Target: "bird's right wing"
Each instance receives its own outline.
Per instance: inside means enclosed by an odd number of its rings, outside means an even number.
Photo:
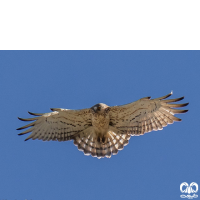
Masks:
[[[72,110],[56,108],[57,109],[50,109],[54,112],[42,114],[33,113],[29,112],[29,114],[34,115],[39,117],[37,117],[24,119],[23,118],[19,118],[20,120],[25,121],[33,121],[33,122],[17,129],[18,130],[19,130],[27,128],[30,128],[25,131],[19,134],[20,135],[27,134],[25,133],[33,132],[26,139],[26,140],[31,139],[37,139],[47,141],[51,140],[64,141],[73,139],[74,135],[82,131],[91,126],[91,116],[90,109],[74,110]]]
[[[171,99],[163,100],[172,95],[172,93],[159,98],[154,99],[150,99],[150,97],[143,98],[135,102],[121,106],[117,106],[111,107],[110,114],[110,121],[112,126],[123,132],[128,134],[137,136],[138,135],[142,135],[153,130],[162,130],[166,126],[173,123],[175,121],[180,121],[182,120],[174,116],[174,114],[184,113],[188,110],[183,110],[175,109],[173,108],[183,107],[188,105],[188,103],[182,104],[169,104],[171,103],[179,101],[183,99],[184,97],[179,98],[175,99]]]

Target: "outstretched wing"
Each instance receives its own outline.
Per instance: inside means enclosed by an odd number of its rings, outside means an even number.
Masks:
[[[127,133],[133,135],[142,135],[153,130],[162,130],[166,126],[173,123],[175,121],[180,121],[182,120],[174,116],[174,114],[184,113],[189,110],[184,110],[172,109],[174,108],[187,106],[189,103],[181,104],[169,104],[171,103],[179,101],[185,98],[183,97],[175,99],[163,100],[167,98],[172,95],[172,91],[171,93],[165,96],[158,98],[150,100],[150,97],[143,98],[135,102],[128,104],[120,106],[111,107],[110,114],[111,125],[115,127],[124,133]]]
[[[76,134],[77,133],[84,130],[92,125],[91,122],[90,109],[75,110],[61,109],[57,108],[59,109],[50,109],[54,112],[42,114],[33,113],[29,112],[29,114],[34,115],[39,117],[30,118],[26,119],[20,118],[19,119],[23,121],[33,121],[33,122],[22,127],[17,129],[18,130],[29,128],[29,129],[19,134],[19,135],[23,135],[27,133],[32,132],[29,137],[28,137],[24,140],[33,139],[37,139],[45,141],[55,140],[62,141],[71,140]]]

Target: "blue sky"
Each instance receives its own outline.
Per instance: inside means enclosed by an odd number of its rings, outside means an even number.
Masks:
[[[0,117],[1,123],[0,158],[1,167],[0,174],[0,199],[15,200],[30,199],[34,200],[77,199],[97,200],[104,199],[139,199],[143,200],[150,199],[180,199],[180,183],[185,182],[195,182],[200,184],[200,158],[199,154],[200,150],[199,117],[200,82],[199,78],[200,70],[200,51],[0,51],[0,67],[1,113]],[[127,146],[115,156],[98,160],[90,156],[84,156],[71,141],[65,142],[45,142],[38,140],[23,141],[27,136],[19,136],[16,129],[27,123],[18,121],[17,117],[29,117],[28,111],[42,113],[50,112],[50,108],[62,108],[75,109],[88,108],[99,102],[105,103],[110,106],[126,104],[147,96],[155,98],[168,94],[173,90],[173,98],[185,96],[183,103],[189,102],[189,113],[178,115],[182,120],[166,127],[161,131],[154,131],[139,137],[132,137]]]

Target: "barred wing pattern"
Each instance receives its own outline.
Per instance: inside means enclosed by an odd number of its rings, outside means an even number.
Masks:
[[[39,117],[30,118],[26,119],[20,118],[19,119],[23,121],[35,121],[16,130],[19,130],[29,128],[29,129],[19,134],[19,135],[23,135],[27,133],[32,132],[29,137],[26,138],[26,140],[31,139],[37,139],[45,141],[55,140],[60,141],[65,141],[73,139],[75,135],[87,128],[91,126],[91,124],[90,109],[75,110],[61,109],[57,108],[59,109],[50,109],[54,112],[42,114],[33,113],[29,112],[29,114],[34,115]]]
[[[187,106],[189,103],[181,104],[169,104],[171,103],[179,101],[185,98],[183,97],[174,99],[164,100],[165,99],[172,95],[172,91],[171,93],[165,96],[151,100],[150,97],[143,98],[135,102],[121,106],[117,106],[111,107],[111,122],[112,126],[116,127],[116,128],[124,133],[129,134],[133,136],[138,136],[148,132],[154,131],[161,130],[166,126],[173,123],[175,121],[180,121],[182,120],[174,116],[174,114],[184,113],[189,110],[184,110],[172,109],[174,108]]]

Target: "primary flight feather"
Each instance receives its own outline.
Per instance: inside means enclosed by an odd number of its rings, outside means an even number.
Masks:
[[[173,114],[185,113],[189,110],[184,110],[174,109],[174,108],[187,106],[189,103],[181,104],[171,104],[184,99],[184,97],[173,99],[163,100],[172,95],[172,93],[156,99],[150,99],[150,97],[146,97],[126,105],[110,107],[102,103],[97,104],[88,109],[74,110],[56,108],[50,109],[54,112],[48,113],[28,113],[37,117],[24,119],[18,118],[23,121],[34,121],[16,130],[28,129],[18,135],[22,135],[32,132],[25,140],[33,139],[33,140],[37,139],[45,141],[55,140],[56,141],[61,141],[74,140],[74,144],[78,147],[79,150],[83,151],[85,155],[91,155],[98,158],[109,157],[118,153],[118,150],[122,150],[125,145],[127,145],[131,136],[135,136],[142,135],[153,130],[161,130],[166,126],[173,123],[175,121],[182,121]]]

